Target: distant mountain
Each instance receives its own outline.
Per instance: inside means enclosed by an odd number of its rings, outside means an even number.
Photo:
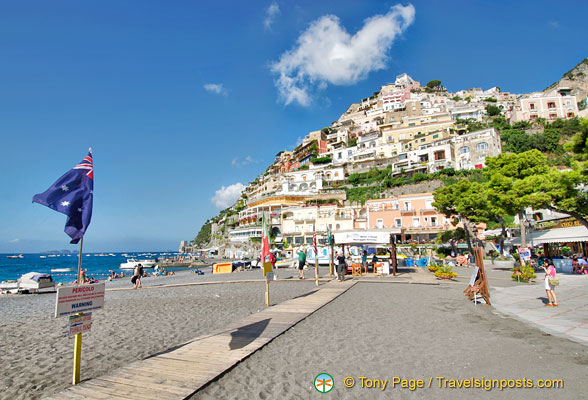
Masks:
[[[588,94],[588,58],[585,58],[573,68],[567,72],[563,74],[562,78],[544,90],[545,93],[555,88],[567,87],[572,89],[572,94],[575,95],[578,101],[585,99]]]

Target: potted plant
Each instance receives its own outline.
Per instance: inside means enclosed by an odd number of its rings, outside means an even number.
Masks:
[[[518,265],[510,270],[514,272],[511,275],[512,280],[519,282],[528,283],[531,279],[536,278],[533,268],[529,265],[524,265],[522,266]]]
[[[428,270],[432,272],[436,272],[439,268],[439,266],[431,264],[431,265],[428,266]]]
[[[448,280],[458,276],[458,274],[452,271],[453,266],[445,265],[447,266],[442,266],[438,268],[439,269],[435,272],[435,276],[441,279],[443,279]]]

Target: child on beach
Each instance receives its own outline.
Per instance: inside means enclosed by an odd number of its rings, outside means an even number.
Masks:
[[[555,268],[550,261],[548,268],[543,267],[545,274],[545,279],[544,277],[545,284],[545,288],[548,299],[548,303],[544,306],[551,306],[556,307],[558,306],[557,299],[555,292],[555,286],[550,283],[549,278],[555,278],[556,272]]]

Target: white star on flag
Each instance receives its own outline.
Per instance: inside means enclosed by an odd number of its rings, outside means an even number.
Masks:
[[[69,191],[69,187],[66,185],[62,185],[61,188],[62,191],[67,192]]]
[[[66,207],[70,205],[70,202],[68,201],[64,201],[60,203],[62,207],[63,206]]]
[[[82,212],[82,208],[78,208],[77,210],[78,212]]]

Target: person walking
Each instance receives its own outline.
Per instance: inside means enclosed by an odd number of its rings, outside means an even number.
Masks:
[[[298,253],[298,260],[299,266],[298,264],[299,275],[299,279],[305,279],[304,274],[304,268],[306,260],[306,252],[305,252],[303,247],[300,247]]]
[[[133,289],[142,288],[141,279],[141,278],[143,274],[143,267],[140,263],[135,266],[133,273],[133,277],[131,278],[131,282],[135,284],[134,285]]]
[[[557,307],[558,305],[557,298],[555,292],[555,285],[552,284],[554,279],[556,275],[556,271],[554,266],[550,260],[548,268],[543,267],[545,274],[544,280],[545,282],[545,288],[548,299],[548,303],[544,306],[550,306]],[[551,278],[551,283],[550,281]]]
[[[337,279],[342,283],[345,279],[345,275],[347,271],[346,259],[345,258],[343,251],[340,251],[337,257],[338,264],[337,262]]]
[[[365,271],[366,275],[368,273],[367,260],[367,255],[368,255],[366,250],[363,251],[362,260],[362,267]]]

